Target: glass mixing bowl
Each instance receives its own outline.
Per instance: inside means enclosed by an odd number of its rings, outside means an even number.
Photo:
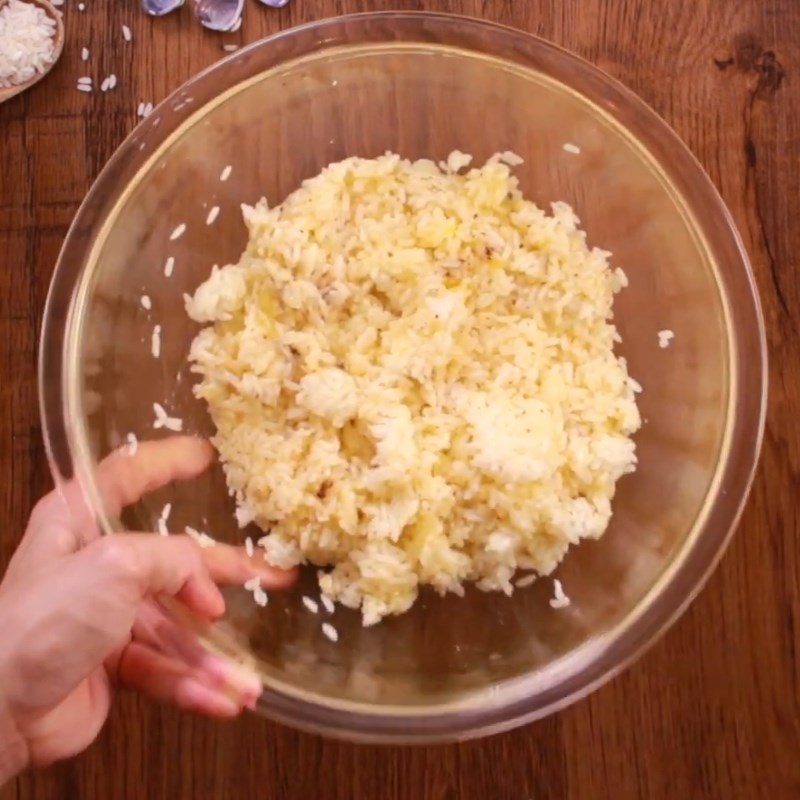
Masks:
[[[120,519],[112,519],[100,503],[93,465],[130,432],[152,437],[153,402],[160,402],[200,436],[212,431],[206,409],[192,396],[186,349],[198,328],[184,314],[182,294],[193,291],[214,265],[236,261],[247,240],[239,205],[266,196],[273,205],[330,162],[354,155],[374,157],[390,149],[410,158],[444,158],[456,147],[482,161],[497,150],[512,149],[526,160],[516,171],[527,196],[544,205],[562,199],[575,207],[592,243],[610,250],[631,281],[615,304],[623,354],[644,390],[639,403],[645,423],[637,437],[639,470],[619,483],[611,527],[603,538],[572,549],[557,573],[573,603],[566,609],[551,609],[552,581],[542,580],[510,597],[468,589],[464,599],[424,591],[410,613],[364,630],[357,613],[338,608],[332,619],[340,641],[328,641],[300,599],[315,592],[315,571],[309,567],[295,590],[278,594],[261,610],[243,589],[228,589],[228,614],[206,641],[258,666],[266,688],[259,708],[273,719],[327,734],[372,741],[430,741],[488,734],[540,717],[586,694],[623,668],[677,617],[699,589],[720,556],[743,507],[757,458],[763,426],[766,363],[763,324],[748,259],[721,199],[694,158],[660,118],[625,88],[582,60],[534,37],[479,21],[431,14],[383,13],[339,18],[297,28],[245,48],[191,80],[163,103],[124,142],[91,189],[67,237],[51,286],[41,348],[41,398],[47,448],[57,483],[75,475],[104,530],[152,529],[165,501],[173,503],[171,528],[194,525],[225,541],[242,543],[220,469],[148,496]],[[156,361],[149,352],[153,322],[162,324],[162,355]],[[676,332],[669,349],[658,348],[659,329]],[[173,277],[164,277],[165,259],[175,258]],[[139,305],[144,292],[153,300],[150,314]],[[216,223],[205,224],[213,206],[221,207]],[[186,234],[172,242],[169,234],[182,223]]]

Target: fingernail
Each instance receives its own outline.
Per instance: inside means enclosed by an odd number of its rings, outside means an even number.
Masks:
[[[262,690],[262,682],[257,674],[230,660],[214,654],[207,653],[202,657],[200,666],[202,670],[215,680],[218,684],[228,686],[233,689],[239,694],[246,697],[259,696]]]
[[[258,696],[252,697],[244,702],[244,706],[251,711],[255,711],[257,707],[258,701],[260,695],[260,691]]]
[[[239,704],[232,698],[213,689],[194,679],[188,678],[183,685],[183,694],[188,707],[201,712],[223,716],[236,716],[240,710]]]

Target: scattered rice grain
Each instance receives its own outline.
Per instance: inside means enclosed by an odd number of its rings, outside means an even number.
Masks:
[[[170,241],[174,241],[180,238],[185,232],[187,227],[185,223],[182,223],[175,227],[170,235]]]
[[[658,339],[659,347],[662,349],[668,348],[670,344],[675,335],[673,331],[668,329],[658,331]]]
[[[129,26],[123,23],[122,27],[122,31],[123,37],[126,42],[131,42],[133,37],[132,36],[132,32]]]
[[[329,614],[333,614],[335,611],[335,605],[333,600],[329,596],[325,594],[320,594],[320,600],[322,604],[325,609]]]
[[[550,599],[549,603],[552,608],[557,609],[564,608],[570,605],[570,599],[564,592],[562,584],[560,580],[554,579],[553,583],[554,585],[554,597]]]
[[[161,325],[156,325],[154,326],[151,338],[151,353],[153,357],[157,359],[160,357],[161,349]]]
[[[334,626],[329,623],[325,622],[321,625],[323,634],[332,642],[338,642],[338,632]]]
[[[188,535],[195,541],[196,541],[201,548],[209,548],[216,545],[216,541],[203,531],[199,531],[190,526],[185,526],[184,531]]]
[[[172,276],[175,264],[175,259],[172,255],[166,259],[164,267],[164,275],[168,278]],[[181,235],[183,231],[182,231],[175,237],[175,231],[173,231],[173,235],[170,237],[171,239],[176,238]]]
[[[576,155],[581,153],[581,149],[576,145],[568,142],[563,145],[562,149],[567,152],[572,154],[576,154]]]
[[[213,206],[210,210],[207,216],[206,220],[206,224],[209,225],[213,224],[216,220],[220,212],[220,206]]]
[[[302,601],[304,606],[312,613],[317,614],[319,609],[318,604],[311,598],[307,596],[303,596]]]
[[[225,166],[220,175],[219,180],[223,182],[228,180],[231,174],[232,170],[232,165]]]

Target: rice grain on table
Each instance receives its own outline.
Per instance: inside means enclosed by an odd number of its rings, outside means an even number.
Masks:
[[[223,169],[218,179],[223,182],[228,180],[231,174],[232,170],[232,165],[226,165]]]
[[[361,612],[364,625],[408,610],[425,584],[443,593],[463,594],[465,582],[475,582],[480,589],[513,593],[515,572],[550,575],[572,545],[605,533],[617,480],[636,468],[633,434],[641,424],[634,393],[641,389],[614,350],[613,299],[627,281],[602,249],[590,248],[570,206],[555,202],[548,213],[524,198],[510,168],[522,159],[504,151],[476,169],[466,153],[452,153],[441,168],[429,159],[411,162],[391,153],[373,160],[354,158],[331,165],[271,210],[265,201],[243,210],[251,240],[238,263],[217,268],[186,302],[190,318],[205,325],[191,345],[190,360],[200,379],[194,393],[206,402],[217,431],[214,437],[231,494],[268,534],[258,541],[271,565],[288,568],[306,562],[319,566],[320,593]]]
[[[90,52],[88,48],[84,46],[81,50],[81,58],[84,62],[88,61],[90,56]]]
[[[213,206],[208,213],[206,220],[206,224],[209,225],[213,224],[216,220],[220,212],[220,206]]]
[[[140,301],[141,304],[144,309],[149,311],[152,307],[152,303],[151,298],[145,294],[141,296]]]
[[[160,357],[161,349],[161,325],[156,324],[153,329],[151,337],[151,354],[156,359]]]
[[[185,232],[187,227],[185,223],[181,223],[174,228],[169,237],[170,241],[174,241],[180,238]]]
[[[128,43],[132,41],[132,32],[130,28],[127,24],[122,24],[122,32],[124,40]]]
[[[668,348],[670,344],[675,335],[673,331],[668,329],[657,332],[659,347],[662,349]]]
[[[164,275],[168,278],[172,276],[175,264],[175,259],[173,256],[169,256],[166,260],[164,267]]]
[[[569,153],[574,154],[580,154],[581,150],[578,146],[572,143],[565,143],[562,147],[563,150]]]

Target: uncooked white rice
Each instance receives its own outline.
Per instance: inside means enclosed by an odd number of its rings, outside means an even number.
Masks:
[[[572,143],[565,143],[562,148],[565,151],[572,154],[580,154],[581,150],[578,146]]]
[[[146,294],[141,296],[140,300],[142,307],[146,310],[151,310],[152,306],[151,298]]]
[[[325,609],[329,614],[333,614],[335,610],[335,605],[332,599],[325,594],[320,594],[320,600],[322,604]]]
[[[216,545],[216,541],[206,533],[198,530],[190,526],[184,526],[185,533],[191,537],[195,541],[196,541],[201,548],[209,548]]]
[[[180,238],[184,233],[186,229],[186,223],[181,223],[174,228],[170,235],[170,241],[174,241]]]
[[[283,568],[306,562],[333,569],[319,573],[322,593],[362,612],[365,625],[409,609],[422,585],[461,595],[464,581],[512,594],[518,568],[541,576],[551,573],[572,544],[602,535],[608,524],[616,481],[636,467],[635,446],[630,436],[641,425],[633,391],[640,389],[614,351],[613,296],[625,285],[624,273],[609,266],[607,252],[589,246],[569,205],[555,202],[549,215],[524,198],[509,168],[521,160],[507,151],[466,172],[467,154],[453,153],[442,169],[431,161],[408,162],[391,153],[375,160],[353,159],[329,166],[273,210],[264,202],[244,210],[251,240],[239,263],[216,269],[187,301],[187,311],[197,322],[210,323],[193,341],[190,357],[201,379],[194,392],[207,402],[218,433],[214,437],[232,494],[269,534],[259,540],[270,563]]]
[[[93,90],[91,85],[85,84],[78,84],[76,87],[77,90],[86,93],[91,93]]]
[[[334,626],[327,622],[322,622],[321,628],[323,633],[330,641],[334,642],[338,642],[338,632]]]
[[[164,428],[176,432],[181,432],[183,425],[182,419],[169,416],[163,406],[158,403],[153,403],[153,407],[155,415],[155,419],[153,425],[154,430]]]
[[[537,580],[538,576],[536,573],[530,573],[519,578],[514,581],[515,587],[520,588],[525,588],[533,584]]]
[[[213,224],[216,220],[220,212],[220,206],[213,206],[208,213],[206,220],[206,224],[209,225]]]
[[[550,599],[549,603],[552,608],[559,609],[569,606],[571,602],[569,597],[564,592],[562,584],[559,579],[554,579],[553,583],[554,585],[554,597]]]
[[[227,165],[222,171],[220,175],[219,180],[223,182],[228,180],[230,176],[232,171],[232,165]]]
[[[303,605],[312,613],[317,614],[319,610],[318,603],[311,598],[307,596],[303,596],[302,601]]]
[[[164,275],[168,278],[172,276],[175,264],[175,259],[173,256],[169,256],[166,260],[164,267]]]
[[[253,591],[260,586],[260,578],[257,576],[253,576],[244,583],[244,589],[248,591]]]
[[[88,60],[90,56],[90,52],[88,48],[84,46],[81,50],[81,58],[84,62],[88,61]]]
[[[673,331],[668,329],[658,331],[658,339],[659,347],[662,349],[668,348],[670,344],[675,335]]]
[[[122,27],[122,31],[123,37],[126,42],[131,42],[133,37],[132,36],[132,32],[129,26],[123,23]]]
[[[151,337],[151,353],[154,358],[159,358],[161,351],[161,325],[155,324]]]
[[[248,557],[252,557],[254,553],[254,547],[252,539],[248,536],[245,540],[245,550]]]
[[[44,73],[53,60],[56,23],[44,10],[31,3],[20,0],[11,0],[0,9],[0,87],[5,88],[25,83],[36,76]]]

